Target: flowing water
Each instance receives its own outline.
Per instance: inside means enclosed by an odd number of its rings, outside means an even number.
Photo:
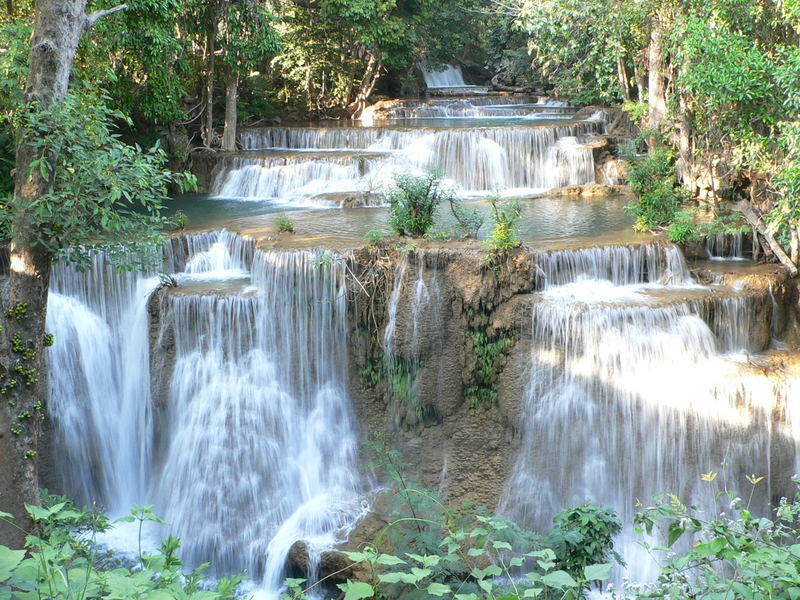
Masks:
[[[368,228],[385,226],[385,208],[334,208],[360,197],[364,205],[399,172],[437,166],[462,196],[523,195],[565,185],[595,182],[595,165],[589,141],[606,130],[603,115],[577,123],[565,104],[510,96],[409,102],[385,109],[386,126],[273,127],[243,131],[240,139],[244,151],[221,159],[213,184],[215,197],[182,199],[205,228],[226,220],[260,238],[260,244],[229,231],[202,232],[167,244],[163,271],[174,274],[179,287],[152,295],[161,277],[115,272],[99,254],[87,273],[59,264],[53,275],[47,322],[58,343],[49,350],[50,389],[56,463],[66,491],[81,503],[97,502],[117,517],[135,504],[154,504],[171,531],[183,539],[183,556],[190,565],[210,560],[219,574],[246,570],[269,598],[277,594],[289,549],[300,539],[307,543],[312,577],[321,552],[343,540],[366,509],[359,495],[366,486],[357,470],[355,421],[347,387],[347,311],[344,263],[318,250],[266,251],[277,210],[300,206],[329,208],[295,212],[299,246],[358,244]],[[800,439],[800,417],[788,401],[800,388],[798,381],[763,377],[750,358],[763,350],[763,326],[776,338],[778,303],[722,286],[698,286],[676,246],[658,243],[563,249],[577,244],[576,236],[595,236],[594,245],[631,224],[621,208],[626,199],[584,200],[535,198],[524,214],[521,233],[537,243],[535,289],[530,296],[530,368],[521,421],[519,454],[506,488],[502,510],[525,525],[544,529],[558,510],[588,501],[616,509],[627,526],[619,542],[633,579],[653,578],[656,567],[635,544],[631,524],[635,503],[667,491],[708,508],[714,504],[698,473],[724,469],[736,490],[747,473],[768,477],[754,498],[761,510],[780,490],[781,473],[769,473],[774,457]],[[444,349],[421,341],[418,330],[423,317],[441,331],[448,313],[443,275],[432,257],[416,251],[395,265],[383,341],[391,394],[414,394],[420,356],[437,357]],[[710,258],[744,259],[742,238],[709,241]],[[453,71],[427,75],[450,83]]]
[[[260,252],[244,239],[224,231],[189,237],[186,246],[172,244],[165,265],[179,269],[176,292],[161,295],[155,348],[172,347],[164,356],[150,356],[150,331],[147,318],[148,297],[160,279],[112,272],[98,255],[93,270],[83,274],[63,265],[54,273],[48,325],[59,341],[51,350],[51,409],[63,482],[77,501],[105,505],[113,517],[124,513],[135,503],[153,504],[169,524],[169,532],[183,539],[182,557],[192,566],[211,559],[217,573],[228,574],[244,570],[272,596],[280,588],[287,554],[295,541],[306,541],[312,565],[321,552],[342,541],[363,512],[356,458],[356,440],[347,390],[344,267],[340,260],[333,263],[312,252]],[[150,381],[165,380],[166,397],[159,405],[150,400]],[[151,360],[161,361],[151,373]]]
[[[694,283],[678,250],[674,246],[652,245],[548,253],[539,257],[538,291],[532,305],[530,375],[522,425],[521,449],[505,492],[503,511],[523,524],[546,529],[553,515],[561,509],[589,502],[615,509],[626,526],[616,545],[628,563],[626,575],[634,581],[653,581],[659,567],[637,543],[632,526],[637,501],[648,504],[657,494],[675,493],[685,502],[713,511],[715,487],[702,481],[699,474],[720,470],[731,489],[746,495],[746,473],[766,477],[765,483],[755,491],[754,510],[764,513],[777,492],[771,485],[785,486],[790,472],[770,478],[772,456],[781,441],[773,412],[796,416],[790,400],[794,380],[770,380],[748,366],[751,353],[757,352],[755,330],[763,326],[757,307],[762,298],[723,288],[704,288]]]
[[[606,123],[599,117],[584,121],[571,120],[574,111],[561,102],[551,101],[530,103],[530,98],[484,98],[441,99],[423,103],[405,103],[384,111],[380,127],[359,125],[313,127],[271,127],[242,130],[240,140],[243,151],[220,161],[211,186],[211,194],[218,198],[293,206],[331,207],[363,202],[358,196],[374,195],[390,186],[396,175],[407,172],[421,173],[430,168],[437,169],[461,196],[487,195],[498,191],[528,194],[562,186],[592,183],[595,178],[593,153],[589,142],[605,131]]]
[[[430,88],[457,88],[466,86],[460,66],[446,65],[444,69],[438,70],[428,67],[423,68],[423,73],[426,85]]]

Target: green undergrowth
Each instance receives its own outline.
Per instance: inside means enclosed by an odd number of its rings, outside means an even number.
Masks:
[[[204,573],[209,565],[205,564],[193,570],[186,570],[178,557],[180,544],[176,538],[170,536],[163,541],[160,550],[152,554],[141,552],[141,542],[135,564],[126,566],[95,544],[96,534],[107,530],[111,524],[101,512],[77,508],[66,497],[45,497],[44,507],[26,505],[37,530],[27,535],[25,549],[15,550],[0,545],[0,600],[85,600],[94,599],[115,600],[222,600],[234,598],[237,587],[243,578],[238,575],[216,581],[213,588],[208,589],[209,581],[204,581]],[[138,523],[140,541],[143,524],[149,521],[162,523],[149,506],[133,507],[130,515],[118,520]],[[0,512],[0,519],[13,526],[17,526],[10,514]]]
[[[506,518],[492,514],[485,508],[466,502],[456,505],[446,502],[435,491],[419,486],[407,472],[408,466],[397,451],[389,450],[379,435],[372,435],[367,444],[374,454],[367,466],[379,474],[388,484],[383,496],[388,501],[384,511],[390,522],[369,543],[357,551],[344,553],[360,567],[360,578],[339,585],[345,599],[380,598],[414,599],[451,598],[458,600],[539,598],[543,600],[577,599],[610,577],[612,562],[619,559],[613,549],[613,537],[622,526],[614,513],[588,504],[558,514],[550,531],[541,535],[524,529]],[[302,578],[287,581],[286,600],[307,599]]]
[[[507,331],[501,331],[491,337],[481,330],[470,329],[466,333],[466,337],[472,342],[472,349],[475,359],[475,366],[470,376],[469,384],[465,388],[464,393],[465,397],[472,407],[491,406],[496,402],[497,394],[494,385],[505,362],[505,358],[516,340],[513,334]]]

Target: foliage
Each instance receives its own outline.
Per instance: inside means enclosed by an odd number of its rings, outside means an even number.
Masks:
[[[643,3],[615,0],[595,0],[589,3],[578,0],[554,0],[547,2],[535,2],[531,0],[517,0],[517,24],[528,36],[530,53],[533,60],[533,66],[553,88],[556,94],[566,96],[580,104],[616,101],[621,95],[617,74],[617,59],[620,58],[632,65],[632,55],[643,43],[646,33],[644,26]]]
[[[476,208],[467,208],[452,195],[448,199],[451,211],[458,224],[463,237],[468,238],[477,238],[478,233],[485,221],[485,217],[481,211]]]
[[[177,555],[180,545],[177,539],[170,537],[163,541],[160,552],[151,555],[140,552],[136,568],[101,566],[110,563],[95,543],[95,534],[106,530],[109,525],[103,514],[77,509],[65,498],[50,500],[49,506],[26,506],[38,530],[27,537],[25,550],[13,550],[0,545],[0,599],[79,600],[94,598],[118,599],[141,598],[172,598],[186,600],[221,600],[233,598],[235,589],[242,580],[240,576],[217,581],[214,590],[201,591],[200,584],[207,564],[186,573]],[[125,521],[138,521],[140,529],[145,521],[161,521],[152,512],[151,507],[135,507]],[[11,515],[0,512],[0,518],[12,524]]]
[[[295,231],[293,222],[285,214],[276,219],[276,225],[278,232],[284,233],[294,233]]]
[[[188,224],[188,217],[185,212],[181,210],[177,210],[172,218],[172,226],[174,231],[181,231],[185,230]]]
[[[496,196],[492,196],[489,200],[492,210],[494,225],[487,241],[488,248],[495,253],[501,253],[520,246],[521,242],[518,236],[517,228],[517,224],[522,214],[522,205],[517,201],[502,201]]]
[[[692,221],[693,215],[692,211],[682,210],[675,213],[668,229],[668,237],[673,243],[680,244],[684,244],[694,240],[698,237],[695,225]]]
[[[582,555],[558,554],[559,550],[547,545],[549,539],[565,548],[563,538],[577,539],[582,534],[587,541],[601,543],[602,536],[586,530],[597,526],[618,524],[610,511],[587,507],[566,511],[554,529],[544,537],[524,530],[505,518],[488,514],[484,508],[465,503],[455,508],[447,504],[434,492],[417,486],[405,475],[406,465],[399,452],[387,449],[381,436],[375,433],[368,442],[375,455],[367,466],[380,472],[393,488],[387,491],[389,524],[369,545],[357,552],[346,553],[352,562],[365,564],[369,575],[366,581],[349,581],[339,586],[347,598],[450,598],[459,600],[539,598],[543,600],[578,599],[591,585],[609,579],[611,564],[590,562],[579,564],[581,559],[612,555],[611,538],[607,538],[608,547],[596,548]],[[298,580],[290,580],[287,600],[306,597]],[[564,570],[568,563],[574,571]],[[572,518],[577,511],[581,518]]]
[[[466,336],[472,341],[472,348],[476,362],[476,367],[472,375],[474,383],[465,388],[465,397],[473,408],[480,406],[489,406],[495,403],[497,394],[493,387],[503,363],[503,359],[515,342],[514,336],[506,332],[500,332],[492,339],[483,331],[469,330]]]
[[[82,262],[93,249],[101,247],[121,264],[130,263],[136,254],[135,262],[158,261],[156,244],[169,220],[161,216],[162,203],[167,197],[167,186],[174,181],[193,186],[194,177],[186,174],[176,176],[164,168],[166,154],[157,146],[146,152],[122,142],[114,131],[113,119],[123,119],[121,114],[108,108],[103,102],[105,98],[88,93],[72,94],[44,111],[31,107],[17,115],[20,139],[33,148],[38,156],[31,166],[52,182],[50,189],[27,207],[19,197],[10,206],[12,211],[31,211],[33,216],[28,225],[36,243],[69,260]]]
[[[399,235],[409,235],[413,237],[422,237],[433,227],[436,208],[441,202],[446,201],[451,197],[452,193],[442,182],[440,174],[434,171],[428,171],[425,175],[419,176],[406,173],[398,175],[395,179],[393,188],[384,196],[384,201],[389,205],[390,213],[390,224]]]
[[[563,510],[554,517],[555,526],[547,536],[547,540],[558,556],[558,565],[576,578],[587,564],[617,561],[620,564],[624,564],[620,555],[613,550],[613,538],[622,531],[621,523],[613,510],[601,508],[591,504],[585,504],[575,508]]]
[[[364,239],[365,243],[371,246],[375,246],[379,247],[385,244],[387,237],[386,233],[380,229],[375,228],[366,232]]]
[[[751,474],[748,478],[752,486],[747,503],[725,488],[716,492],[717,510],[712,514],[703,513],[697,507],[684,505],[677,496],[671,495],[642,510],[636,518],[640,533],[650,533],[656,528],[664,529],[670,547],[687,534],[692,536],[693,542],[687,551],[675,552],[666,547],[651,547],[647,542],[640,542],[652,552],[666,554],[658,583],[637,594],[641,598],[672,598],[676,600],[713,597],[751,600],[796,598],[800,592],[800,549],[797,533],[800,528],[800,495],[790,499],[782,498],[771,517],[759,517],[751,513],[749,504],[755,487],[765,479]],[[716,472],[701,476],[710,485],[715,485]]]
[[[678,211],[680,206],[681,193],[677,186],[674,165],[674,154],[668,146],[658,143],[650,153],[643,157],[630,157],[630,166],[628,172],[628,181],[638,201],[625,208],[636,217],[636,228],[641,232],[670,224]]]

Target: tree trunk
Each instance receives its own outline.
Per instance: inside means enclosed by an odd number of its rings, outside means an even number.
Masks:
[[[227,151],[236,151],[237,122],[238,116],[237,112],[239,75],[238,72],[229,72],[226,82],[225,122],[222,143],[222,150]]]
[[[14,195],[10,204],[13,215],[9,286],[3,312],[5,325],[0,340],[0,385],[4,393],[0,408],[0,498],[0,509],[15,515],[15,527],[0,523],[0,542],[17,547],[24,545],[25,531],[31,531],[33,525],[24,508],[24,503],[39,504],[37,453],[41,421],[44,417],[47,398],[45,370],[45,322],[52,256],[38,241],[33,205],[52,185],[51,175],[45,176],[30,164],[40,156],[22,139],[17,139]],[[28,110],[45,110],[66,95],[75,54],[82,35],[101,17],[122,10],[126,6],[85,14],[86,0],[38,0],[29,58],[29,71],[25,91],[25,100],[34,105]]]
[[[646,69],[643,66],[644,60],[641,53],[638,54],[634,61],[634,78],[636,83],[637,93],[637,100],[643,103],[646,99],[646,95],[648,80]]]
[[[624,56],[617,56],[617,71],[619,83],[624,101],[629,103],[632,99],[630,81]]]
[[[655,18],[651,32],[648,50],[648,128],[652,130],[659,130],[664,121],[667,113],[666,83],[667,79],[667,64],[664,45],[664,24],[663,15],[659,14]]]
[[[207,34],[206,49],[206,53],[208,64],[208,69],[206,81],[206,105],[205,126],[203,130],[203,136],[205,147],[211,147],[214,143],[214,124],[213,120],[215,65],[216,39],[217,33],[217,4],[216,1],[210,9],[211,21]]]
[[[773,235],[768,231],[764,222],[749,203],[745,201],[741,201],[736,204],[736,209],[740,211],[749,224],[767,241],[769,247],[778,259],[790,272],[793,277],[798,275],[798,269],[775,239]]]
[[[353,101],[348,105],[347,109],[350,113],[353,119],[358,119],[361,115],[366,107],[367,101],[380,77],[381,63],[374,54],[370,54],[365,72],[360,84],[359,89]]]

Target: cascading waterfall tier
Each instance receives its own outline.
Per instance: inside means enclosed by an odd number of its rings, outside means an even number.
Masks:
[[[162,290],[150,308],[157,317],[156,356],[149,356],[148,298],[160,279],[113,272],[97,256],[94,270],[81,274],[65,265],[55,270],[48,325],[60,341],[50,350],[52,413],[64,482],[79,501],[105,504],[114,516],[125,513],[133,503],[152,503],[169,524],[169,532],[182,537],[182,558],[193,565],[210,560],[219,574],[242,571],[261,582],[269,597],[277,597],[289,548],[300,539],[308,544],[310,577],[321,552],[344,540],[365,509],[360,498],[355,436],[346,384],[346,318],[344,264],[322,260],[316,252],[263,252],[241,237],[222,231],[175,239],[167,246],[165,265],[179,270],[175,291]],[[164,380],[165,397],[150,398],[151,361],[159,367],[154,380]],[[229,293],[230,282],[239,282],[234,293]]]
[[[583,141],[603,131],[605,126],[602,122],[582,122],[558,127],[496,127],[440,129],[328,128],[268,128],[246,132],[241,136],[246,149],[283,148],[295,151],[290,156],[253,158],[239,156],[221,164],[212,187],[213,194],[220,197],[260,200],[269,199],[291,204],[325,203],[323,193],[362,193],[388,186],[396,174],[404,171],[419,172],[430,167],[441,169],[445,177],[467,193],[485,193],[507,189],[536,190],[594,182],[594,163],[592,151]],[[303,150],[331,149],[330,156],[303,156]],[[334,150],[352,152],[359,149],[365,152],[366,156],[338,155]]]
[[[766,377],[751,365],[749,353],[764,350],[754,331],[765,326],[758,308],[764,298],[723,289],[702,288],[692,282],[680,252],[673,245],[651,244],[635,247],[615,247],[565,251],[539,255],[538,293],[531,298],[530,375],[523,412],[520,451],[506,487],[502,510],[517,522],[540,529],[547,528],[553,515],[564,508],[590,502],[615,509],[626,527],[617,545],[628,564],[627,576],[634,581],[653,580],[659,567],[636,542],[632,527],[636,502],[649,503],[657,494],[675,493],[685,501],[713,511],[715,489],[700,479],[700,473],[724,470],[730,489],[744,489],[746,473],[766,476],[766,483],[754,492],[753,510],[765,510],[783,480],[769,472],[774,448],[793,437],[779,430],[773,411],[792,415],[791,390],[797,381]]]
[[[466,86],[460,66],[446,65],[444,69],[437,70],[426,66],[423,69],[423,73],[426,84],[428,88],[458,88]]]
[[[147,299],[159,283],[158,277],[116,271],[101,253],[92,257],[90,268],[80,273],[71,264],[61,263],[54,266],[48,303],[47,326],[58,342],[48,350],[49,372],[49,412],[52,419],[58,471],[66,493],[79,503],[90,506],[96,503],[107,508],[112,515],[127,512],[131,506],[145,502],[150,471],[153,430],[149,383],[149,341]]]

